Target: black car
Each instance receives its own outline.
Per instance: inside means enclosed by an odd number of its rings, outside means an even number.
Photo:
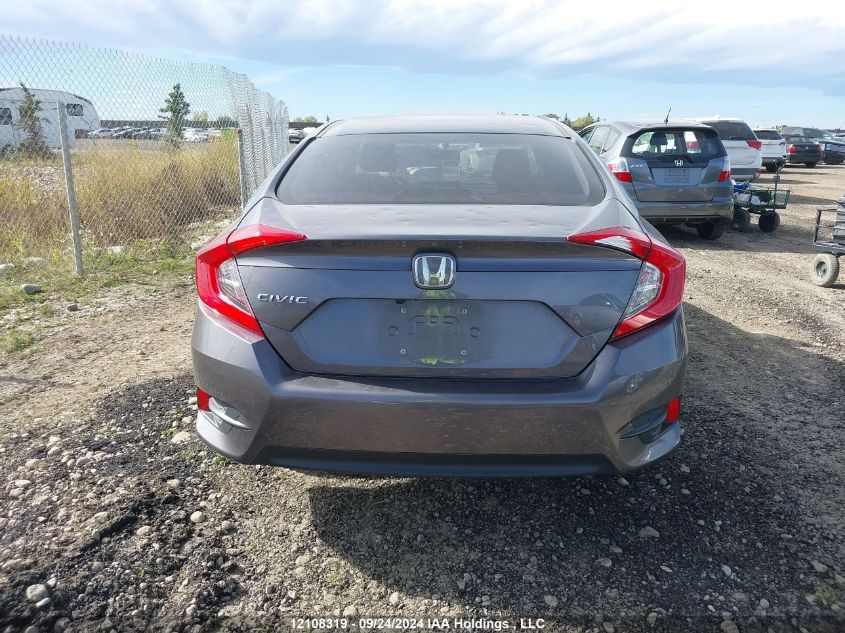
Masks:
[[[822,153],[821,146],[811,139],[802,136],[792,135],[785,135],[784,138],[787,144],[787,164],[803,164],[809,167],[815,167],[817,163],[822,160]]]
[[[783,133],[784,135],[799,136],[815,142],[819,144],[821,153],[821,161],[827,164],[834,165],[845,162],[845,143],[841,139],[837,139],[832,133],[818,128],[791,126],[785,126]]]

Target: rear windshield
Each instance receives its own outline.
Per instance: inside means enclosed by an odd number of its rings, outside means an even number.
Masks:
[[[679,157],[686,157],[692,160],[699,158],[708,159],[724,155],[724,149],[715,132],[703,129],[661,129],[646,131],[630,136],[622,153],[630,157],[642,158],[646,160]]]
[[[759,140],[781,140],[782,136],[777,131],[773,130],[755,130],[754,133]]]
[[[313,140],[291,166],[279,185],[277,196],[285,204],[509,204],[532,205],[595,205],[604,198],[604,188],[596,170],[573,141],[560,137],[520,134],[402,133],[329,136]]]
[[[757,140],[757,138],[752,130],[745,122],[739,121],[732,121],[715,120],[711,121],[702,121],[702,123],[714,128],[722,140],[739,140],[743,141],[752,140]]]

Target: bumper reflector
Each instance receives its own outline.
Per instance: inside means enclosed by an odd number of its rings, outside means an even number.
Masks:
[[[671,401],[667,406],[666,411],[666,423],[674,423],[679,419],[680,415],[680,396]]]

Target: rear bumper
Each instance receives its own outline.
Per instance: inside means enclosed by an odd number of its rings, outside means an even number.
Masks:
[[[725,197],[702,203],[658,202],[636,202],[639,214],[650,222],[655,223],[665,223],[698,222],[712,220],[722,220],[729,221],[733,216],[733,197]]]
[[[731,167],[731,179],[738,181],[746,181],[751,180],[760,175],[760,167]]]
[[[194,330],[193,355],[197,386],[241,412],[240,419],[249,429],[223,428],[205,412],[198,415],[197,430],[201,438],[215,450],[238,462],[327,471],[403,475],[529,476],[623,472],[640,468],[667,455],[680,441],[679,423],[664,424],[666,404],[680,395],[686,368],[687,343],[682,310],[641,332],[606,346],[582,373],[571,379],[531,380],[336,377],[300,374],[288,368],[265,339],[243,337],[199,308]]]
[[[819,163],[822,159],[822,153],[814,153],[806,152],[804,153],[789,153],[787,159],[787,163],[792,164]]]

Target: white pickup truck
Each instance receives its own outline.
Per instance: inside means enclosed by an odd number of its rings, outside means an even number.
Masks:
[[[787,143],[778,131],[774,129],[755,129],[754,133],[761,142],[762,158],[762,164],[768,173],[774,173],[778,171],[786,164],[787,152]]]

